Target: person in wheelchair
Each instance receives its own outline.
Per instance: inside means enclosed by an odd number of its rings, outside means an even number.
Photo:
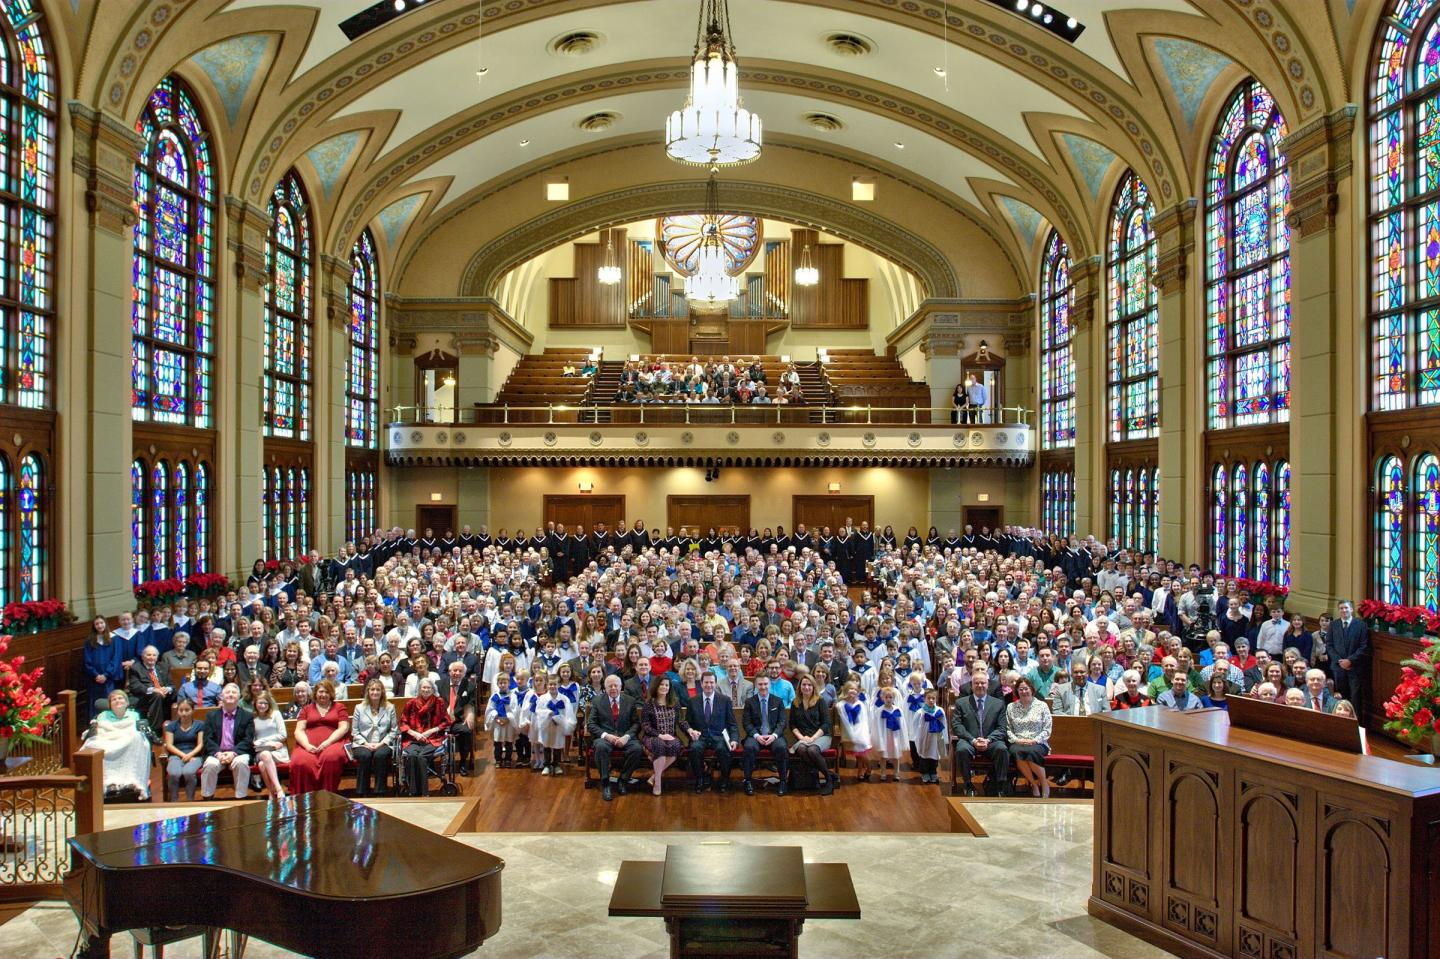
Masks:
[[[401,725],[401,733],[404,743],[403,754],[405,781],[411,796],[429,796],[429,769],[446,741],[446,735],[452,721],[445,707],[445,702],[435,695],[434,681],[428,676],[419,679],[417,696],[410,700],[405,707]]]
[[[449,732],[455,739],[459,776],[469,776],[474,744],[474,733],[476,718],[476,688],[473,676],[469,675],[465,663],[458,658],[449,663],[435,694],[445,705],[451,720]]]

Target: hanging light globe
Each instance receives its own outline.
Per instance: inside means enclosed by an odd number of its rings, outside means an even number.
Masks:
[[[609,286],[619,284],[622,279],[622,271],[615,261],[613,246],[613,241],[607,231],[607,243],[604,263],[597,270],[597,280],[600,284]]]
[[[744,108],[738,89],[738,68],[730,28],[727,0],[701,0],[700,16],[691,68],[690,91],[682,108],[671,113],[666,122],[666,155],[679,162],[710,167],[748,163],[758,158],[761,151],[761,119]]]
[[[695,273],[685,278],[685,297],[690,300],[710,304],[727,303],[738,298],[740,294],[739,278],[727,274],[728,260],[719,236],[718,226],[710,220],[704,227],[705,235],[698,253]]]
[[[817,285],[819,281],[819,270],[813,263],[808,242],[803,248],[797,267],[794,272],[794,281],[797,286],[810,287]]]

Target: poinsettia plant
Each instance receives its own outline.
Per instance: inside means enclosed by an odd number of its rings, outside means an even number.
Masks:
[[[228,590],[231,586],[229,578],[225,575],[220,573],[196,573],[186,577],[184,583],[187,591],[195,596],[204,596],[213,595]]]
[[[1394,693],[1385,705],[1386,723],[1384,728],[1402,740],[1416,747],[1430,748],[1440,730],[1440,673],[1437,669],[1436,660],[1440,655],[1440,641],[1429,636],[1421,641],[1422,649],[1413,658],[1402,661],[1401,679]]]
[[[24,657],[4,658],[10,644],[10,636],[0,636],[0,740],[8,745],[14,742],[44,742],[41,734],[53,717],[55,708],[39,684],[44,667],[38,667],[28,672],[23,671]]]
[[[1440,614],[1433,613],[1424,607],[1389,603],[1373,599],[1363,599],[1356,605],[1356,612],[1362,618],[1394,627],[1413,630],[1420,628],[1432,633],[1440,633]]]
[[[69,612],[64,602],[56,599],[14,602],[5,605],[0,620],[6,630],[26,629],[44,625],[52,628],[73,621],[74,617]]]
[[[1283,598],[1288,596],[1290,587],[1269,582],[1244,578],[1235,578],[1233,581],[1238,589],[1248,593],[1253,597],[1262,597],[1273,596]]]
[[[178,578],[167,578],[143,582],[135,586],[134,593],[138,600],[154,604],[172,601],[183,595],[185,591],[185,582]]]

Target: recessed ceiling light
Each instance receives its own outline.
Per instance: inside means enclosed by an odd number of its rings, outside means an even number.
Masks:
[[[486,67],[480,67],[476,72],[477,77],[483,77],[488,74],[490,68]]]
[[[894,147],[901,150],[905,149],[905,143],[898,141],[894,141]]]
[[[944,77],[948,74],[945,68],[941,66],[934,66],[933,71],[938,77]]]
[[[519,141],[519,147],[527,147],[532,142],[528,139],[523,139]]]
[[[397,12],[406,10],[406,0],[394,0],[394,8]]]

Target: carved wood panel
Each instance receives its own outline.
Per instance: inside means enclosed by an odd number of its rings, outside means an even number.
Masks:
[[[1223,891],[1228,889],[1229,837],[1222,825],[1223,789],[1224,778],[1220,769],[1199,762],[1197,757],[1187,755],[1177,758],[1166,752],[1166,798],[1163,853],[1164,905],[1160,921],[1193,939],[1215,944],[1220,943],[1230,923],[1222,918],[1228,897]]]

